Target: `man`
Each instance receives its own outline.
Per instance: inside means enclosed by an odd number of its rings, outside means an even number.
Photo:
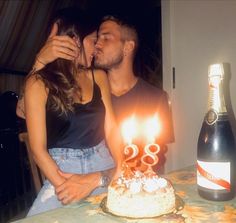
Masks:
[[[138,45],[138,37],[135,28],[131,25],[113,17],[107,17],[101,24],[98,33],[98,39],[96,44],[95,67],[107,70],[109,80],[110,84],[114,109],[119,125],[127,118],[133,115],[143,119],[152,115],[157,114],[162,126],[160,135],[157,139],[157,143],[161,145],[162,148],[165,148],[165,144],[173,141],[172,121],[167,96],[165,92],[149,84],[136,76],[133,70],[133,64]],[[55,23],[48,40],[45,45],[37,55],[34,70],[41,69],[45,64],[49,63],[59,57],[66,59],[73,60],[78,54],[78,49],[73,39],[67,36],[56,36],[57,28]],[[85,189],[81,185],[83,184],[88,185],[89,179],[87,179],[86,175],[81,176],[77,175],[61,173],[64,177],[69,178],[65,183],[57,188],[58,197],[61,201],[67,195],[66,189],[68,185],[76,191],[76,195],[73,200],[74,201],[83,198],[83,195],[77,191]],[[66,204],[71,202],[69,200],[63,203]],[[163,166],[163,159],[159,166]]]
[[[153,168],[160,173],[163,169],[165,159],[163,155],[166,149],[166,143],[173,142],[174,137],[173,134],[172,118],[167,96],[166,92],[151,85],[135,75],[133,67],[134,67],[134,58],[135,58],[138,46],[138,35],[136,29],[128,19],[111,16],[106,16],[103,20],[99,28],[98,35],[98,39],[96,45],[97,52],[95,56],[95,67],[107,70],[109,82],[111,87],[112,101],[118,124],[121,125],[124,120],[134,115],[136,116],[138,120],[143,121],[153,116],[157,115],[161,130],[155,141],[161,146],[161,152],[159,155],[159,163]],[[141,138],[142,142],[134,142],[141,147],[144,147],[145,139]]]
[[[98,34],[98,39],[96,45],[97,52],[95,56],[95,67],[107,70],[109,81],[111,88],[112,100],[117,119],[120,124],[122,121],[133,114],[143,119],[151,116],[157,113],[161,126],[161,132],[157,139],[158,143],[163,144],[173,142],[173,134],[171,112],[169,106],[166,92],[151,85],[135,75],[133,68],[135,55],[138,45],[138,36],[135,28],[124,20],[110,16],[106,16],[100,26]]]

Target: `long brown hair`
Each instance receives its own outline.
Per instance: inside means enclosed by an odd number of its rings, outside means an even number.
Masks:
[[[76,67],[73,61],[62,59],[59,58],[53,62],[48,64],[42,69],[36,72],[37,78],[40,78],[44,83],[49,92],[48,93],[48,101],[47,105],[52,109],[56,111],[60,111],[61,113],[65,113],[68,111],[74,111],[73,106],[75,102],[75,98],[81,98],[81,90],[76,80],[76,73],[83,69],[87,69],[86,66],[82,66]],[[96,30],[98,24],[90,19],[89,15],[84,12],[77,10],[68,9],[64,9],[64,11],[61,11],[54,21],[58,24],[58,35],[67,35],[73,38],[74,37],[79,40],[80,50],[79,56],[85,57],[85,54],[83,44],[83,39],[89,34]]]

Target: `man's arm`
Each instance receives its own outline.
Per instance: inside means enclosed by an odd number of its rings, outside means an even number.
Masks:
[[[160,143],[164,145],[170,143],[174,142],[174,135],[173,120],[172,115],[171,104],[167,93],[165,91],[162,96],[159,100],[159,110],[160,120],[162,123],[162,131],[160,137]]]

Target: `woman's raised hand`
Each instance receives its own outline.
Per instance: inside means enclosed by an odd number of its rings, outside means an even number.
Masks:
[[[50,34],[45,44],[41,49],[37,55],[36,58],[34,66],[35,70],[42,69],[46,64],[50,63],[59,58],[62,58],[68,60],[74,60],[79,54],[79,49],[77,44],[75,40],[72,38],[68,36],[59,36],[57,35],[58,27],[57,23],[54,23]]]

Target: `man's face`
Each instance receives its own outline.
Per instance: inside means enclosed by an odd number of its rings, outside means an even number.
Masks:
[[[100,25],[98,33],[98,39],[96,45],[95,66],[98,68],[109,70],[111,69],[119,66],[123,60],[123,55],[124,41],[122,41],[121,36],[121,28],[119,25],[112,21],[105,21]]]

